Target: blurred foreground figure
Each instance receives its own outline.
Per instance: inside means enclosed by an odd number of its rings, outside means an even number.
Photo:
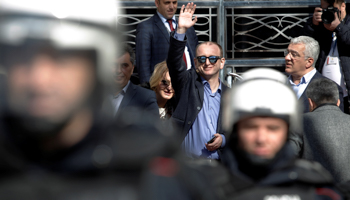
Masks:
[[[247,73],[242,74],[242,79],[245,81],[259,79],[269,79],[274,80],[283,84],[290,86],[288,79],[285,75],[273,69],[265,68],[256,68],[251,70]],[[301,127],[296,127],[288,133],[288,139],[287,139],[289,144],[293,150],[294,154],[299,157],[303,147],[303,136]],[[289,106],[289,102],[285,102],[285,106]],[[295,102],[291,101],[289,101],[293,103]],[[300,102],[299,105],[300,107]]]
[[[113,26],[118,7],[115,1],[72,1],[68,4],[63,1],[44,1],[34,0],[29,2],[25,1],[0,1],[0,64],[5,67],[8,75],[5,88],[5,104],[0,121],[0,199],[139,199],[139,184],[144,165],[154,154],[166,156],[171,146],[165,141],[169,138],[164,135],[160,128],[152,125],[152,119],[139,119],[140,126],[134,126],[123,129],[119,123],[117,127],[111,126],[112,118],[106,118],[113,109],[101,113],[101,108],[112,82],[112,68],[117,54],[115,33]]]
[[[228,133],[230,133],[227,145],[223,152],[222,161],[227,167],[232,178],[230,183],[235,192],[229,196],[235,199],[340,199],[342,197],[332,189],[332,177],[320,164],[298,159],[296,159],[290,145],[287,141],[290,132],[298,131],[301,125],[300,119],[301,117],[298,101],[293,91],[286,85],[275,79],[259,77],[255,78],[251,77],[238,84],[225,96],[224,103],[224,127]],[[259,95],[259,99],[253,98]]]

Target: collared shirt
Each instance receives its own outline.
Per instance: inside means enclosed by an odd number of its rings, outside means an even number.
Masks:
[[[168,23],[166,18],[161,14],[157,11],[157,13],[163,23],[167,29],[170,34],[171,31],[170,27],[169,23]],[[175,14],[172,18],[172,22],[173,22],[172,24],[174,29],[176,29],[177,25],[176,23]]]
[[[219,159],[218,151],[211,151],[207,150],[205,145],[217,132],[217,126],[220,108],[221,92],[221,81],[218,90],[214,93],[212,93],[210,86],[208,82],[202,78],[202,82],[204,87],[204,97],[203,106],[193,124],[191,128],[185,138],[182,144],[182,147],[188,156],[194,158],[202,157],[206,158],[215,159]],[[225,146],[226,140],[224,135],[222,135],[223,141],[221,147]]]
[[[174,38],[180,41],[183,41],[185,37],[185,34],[180,34],[176,32],[175,31]]]
[[[186,58],[186,61],[187,69],[191,69],[191,60],[189,52],[187,47],[186,45],[184,53],[185,53]],[[168,23],[166,18],[164,18],[157,10],[157,13],[160,18],[170,34],[171,31],[170,27],[169,23]],[[175,30],[175,36],[174,37],[179,40],[182,41],[184,40],[185,36],[185,34],[177,34]],[[175,14],[172,19],[172,24],[174,29],[176,29],[177,25],[175,18]],[[179,39],[176,35],[181,35],[181,36]]]
[[[128,81],[127,85],[116,95],[112,95],[110,96],[112,103],[113,107],[115,108],[114,111],[114,116],[115,116],[119,109],[121,103],[125,95],[130,83],[130,81]]]
[[[292,78],[291,74],[288,78],[288,79],[290,83],[292,88],[296,94],[298,98],[299,99],[305,90],[312,78],[316,73],[316,69],[315,68],[309,72],[302,77],[299,84],[295,84],[292,79]]]

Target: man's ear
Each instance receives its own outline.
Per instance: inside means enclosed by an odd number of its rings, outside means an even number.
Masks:
[[[313,66],[314,60],[313,58],[309,57],[308,59],[307,57],[306,63],[307,61],[306,65],[306,69],[308,69]]]
[[[158,9],[159,4],[159,0],[155,0],[155,4]]]
[[[223,69],[226,61],[225,58],[221,58],[220,61],[221,62],[220,65],[220,69]]]
[[[131,74],[133,74],[135,67],[135,65],[132,65],[132,70]]]
[[[194,66],[196,70],[197,74],[199,72],[198,68],[199,64],[197,59],[195,58],[194,57],[194,62],[195,66]]]
[[[340,103],[340,101],[339,98],[336,105],[339,107]]]
[[[308,97],[309,107],[309,111],[312,112],[316,107],[315,103],[309,98]]]

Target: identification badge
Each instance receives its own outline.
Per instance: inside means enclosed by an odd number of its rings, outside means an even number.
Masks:
[[[327,65],[338,65],[338,57],[327,56]]]

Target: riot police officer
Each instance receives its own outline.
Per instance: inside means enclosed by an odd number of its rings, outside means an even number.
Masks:
[[[285,81],[276,80],[275,77],[259,75],[259,78],[250,74],[255,74],[253,70],[246,72],[246,79],[234,86],[232,90],[228,93],[225,99],[224,125],[228,133],[230,133],[228,147],[223,151],[222,161],[229,171],[230,176],[236,178],[231,178],[230,185],[235,188],[235,192],[228,195],[228,199],[320,199],[324,198],[333,199],[341,199],[341,195],[333,189],[333,180],[331,176],[320,164],[299,159],[296,159],[289,142],[287,142],[290,132],[299,131],[301,124],[301,116],[296,97],[290,87],[285,84]]]
[[[0,5],[0,65],[6,69],[5,103],[0,122],[0,156],[1,168],[0,197],[4,199],[139,199],[139,182],[142,176],[144,164],[155,155],[165,155],[171,151],[170,138],[171,134],[165,135],[158,126],[151,123],[153,119],[139,119],[140,126],[133,126],[126,129],[122,123],[111,124],[110,107],[102,104],[113,80],[111,74],[117,54],[118,41],[115,24],[116,17],[120,12],[117,2],[113,0],[99,1],[63,1],[59,0],[47,1],[15,1],[1,0]]]

